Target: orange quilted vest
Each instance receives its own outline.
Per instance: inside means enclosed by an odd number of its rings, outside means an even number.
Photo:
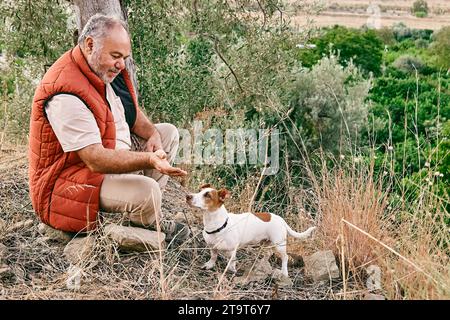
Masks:
[[[94,173],[81,161],[76,152],[64,152],[46,117],[45,108],[46,102],[55,95],[64,93],[75,95],[84,102],[94,115],[101,134],[102,143],[105,148],[114,149],[116,136],[113,116],[106,99],[105,84],[90,68],[81,51],[80,47],[76,46],[58,59],[49,69],[38,86],[34,95],[31,114],[29,144],[29,179],[30,195],[34,210],[43,222],[59,230],[74,232],[83,232],[95,229],[99,206],[99,194],[104,175],[99,173]],[[137,109],[137,100],[127,72],[123,69],[122,74]]]

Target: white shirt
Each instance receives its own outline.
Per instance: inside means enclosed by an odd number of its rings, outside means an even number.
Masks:
[[[50,99],[46,107],[47,117],[64,151],[65,152],[76,151],[92,144],[102,143],[100,132],[93,114],[87,106],[78,97],[68,94],[59,94]],[[106,84],[106,97],[111,107],[116,129],[116,150],[121,149],[131,150],[131,145],[130,130],[125,118],[125,114],[123,106],[120,99],[115,93],[110,84]]]

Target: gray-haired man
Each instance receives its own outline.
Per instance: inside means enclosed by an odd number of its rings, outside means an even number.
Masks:
[[[80,36],[78,45],[64,55],[49,69],[37,89],[33,103],[30,131],[30,190],[33,206],[42,220],[56,229],[76,232],[94,229],[98,210],[124,213],[133,224],[150,227],[161,214],[161,191],[167,183],[168,176],[184,176],[186,171],[170,166],[176,155],[179,137],[177,129],[171,124],[153,124],[138,107],[135,93],[125,66],[125,60],[130,56],[131,50],[130,38],[125,23],[118,18],[97,14],[88,21]],[[181,240],[187,238],[189,232],[185,226],[166,221],[161,225],[170,240],[176,233]],[[134,173],[143,170],[144,176]]]

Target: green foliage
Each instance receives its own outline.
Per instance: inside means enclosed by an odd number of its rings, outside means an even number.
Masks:
[[[427,16],[428,15],[427,12],[423,11],[416,11],[414,14],[415,16],[419,18],[423,18]]]
[[[356,141],[360,132],[364,130],[368,109],[365,103],[370,87],[370,81],[364,80],[362,75],[354,65],[350,63],[347,67],[342,67],[339,63],[336,56],[331,55],[330,57],[325,57],[310,70],[301,68],[297,73],[296,80],[293,86],[290,104],[294,109],[291,118],[298,131],[307,138],[305,142],[310,152],[319,148],[336,154],[349,152],[349,145],[345,141]]]
[[[428,5],[426,1],[424,0],[418,0],[414,1],[411,11],[414,14],[418,17],[426,17],[428,14]]]
[[[413,39],[411,40],[421,39],[430,40],[430,38],[433,32],[433,30],[425,29],[412,29],[407,27],[404,23],[400,22],[401,23],[395,23],[392,28],[395,37],[397,41],[402,41],[406,39]]]
[[[433,42],[431,48],[431,52],[434,56],[434,64],[439,68],[450,69],[450,25],[437,31],[433,36]]]
[[[393,66],[397,69],[404,72],[413,74],[417,71],[419,73],[423,73],[426,69],[426,65],[418,58],[411,56],[407,55],[403,55],[398,58],[394,61]]]
[[[72,30],[68,30],[68,22],[69,14],[66,10],[67,6],[55,1],[48,1],[42,0],[32,1],[18,0],[0,2],[1,19],[0,46],[5,56],[6,63],[0,74],[0,91],[3,102],[7,109],[0,112],[0,122],[6,135],[11,141],[24,139],[27,135],[29,124],[29,112],[36,85],[45,71],[60,55],[71,47],[73,43],[72,36]]]
[[[53,63],[60,55],[71,47],[73,43],[72,36],[73,29],[69,31],[67,22],[69,15],[68,9],[57,1],[38,0],[34,1],[19,0],[15,1],[2,1],[0,4],[0,10],[2,13],[3,26],[6,30],[0,33],[0,42],[3,48],[11,55],[23,58],[29,57],[38,58],[47,64]]]
[[[395,172],[402,173],[405,162],[408,175],[419,171],[426,161],[433,163],[439,171],[443,172],[449,169],[446,164],[439,161],[433,162],[433,157],[436,153],[437,147],[441,156],[449,152],[448,145],[445,141],[447,123],[450,118],[450,99],[448,79],[420,78],[420,81],[412,77],[400,79],[390,74],[377,79],[370,93],[370,98],[374,103],[370,113],[376,119],[383,119],[384,126],[377,126],[373,134],[376,138],[376,143],[379,147],[380,157],[387,151],[387,146],[393,146],[395,153]],[[441,85],[441,93],[436,89]],[[445,179],[449,178],[448,174]]]
[[[374,30],[374,31],[379,39],[386,45],[392,45],[396,43],[396,38],[393,29],[388,27],[381,27],[383,28],[379,29]]]
[[[304,49],[299,52],[299,59],[303,65],[309,67],[313,65],[319,61],[323,55],[327,55],[330,51],[338,53],[340,63],[345,66],[351,61],[365,72],[371,72],[376,75],[380,75],[380,70],[382,58],[382,51],[383,47],[382,42],[375,31],[371,30],[364,31],[346,28],[341,26],[335,26],[330,29],[325,29],[323,35],[310,41],[312,43],[316,45],[316,49]]]

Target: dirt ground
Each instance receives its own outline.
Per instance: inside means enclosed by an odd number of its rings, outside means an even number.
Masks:
[[[370,21],[373,21],[374,15],[368,6],[375,5],[380,9],[377,23],[378,27],[389,27],[396,23],[402,22],[407,26],[411,28],[436,30],[450,25],[450,1],[438,0],[428,0],[429,13],[427,17],[422,18],[418,18],[411,14],[411,8],[414,0],[393,0],[395,1],[383,0],[372,1],[368,0],[321,0],[323,1],[311,0],[301,1],[289,0],[287,13],[293,25],[301,28],[309,19],[317,27],[336,25],[335,24],[358,28]],[[321,4],[322,10],[319,14],[305,13],[304,10],[295,10],[294,3],[313,4]]]
[[[304,271],[301,265],[290,266],[290,273],[293,284],[288,287],[282,287],[270,276],[260,281],[243,284],[236,284],[233,277],[221,275],[227,263],[219,259],[217,268],[206,272],[200,268],[209,259],[209,251],[201,235],[201,219],[193,214],[185,202],[186,189],[176,181],[170,179],[163,200],[162,209],[164,215],[172,216],[182,211],[193,231],[193,237],[178,247],[167,246],[162,257],[156,252],[130,253],[121,252],[99,231],[94,233],[95,245],[91,254],[82,264],[83,275],[79,291],[66,288],[66,282],[71,265],[64,256],[65,243],[55,242],[39,232],[39,220],[32,209],[28,192],[28,164],[25,146],[2,147],[0,151],[0,299],[24,300],[29,299],[105,299],[110,300],[121,299],[132,300],[153,299],[256,299],[260,300],[275,299],[303,300],[332,298],[333,292],[338,292],[341,288],[341,281],[330,283],[315,283],[305,278]],[[254,248],[249,248],[238,252],[238,277],[247,267],[251,268],[260,256],[260,251]],[[274,268],[279,264],[273,256],[270,261]],[[29,222],[21,227],[16,224],[25,221]]]

